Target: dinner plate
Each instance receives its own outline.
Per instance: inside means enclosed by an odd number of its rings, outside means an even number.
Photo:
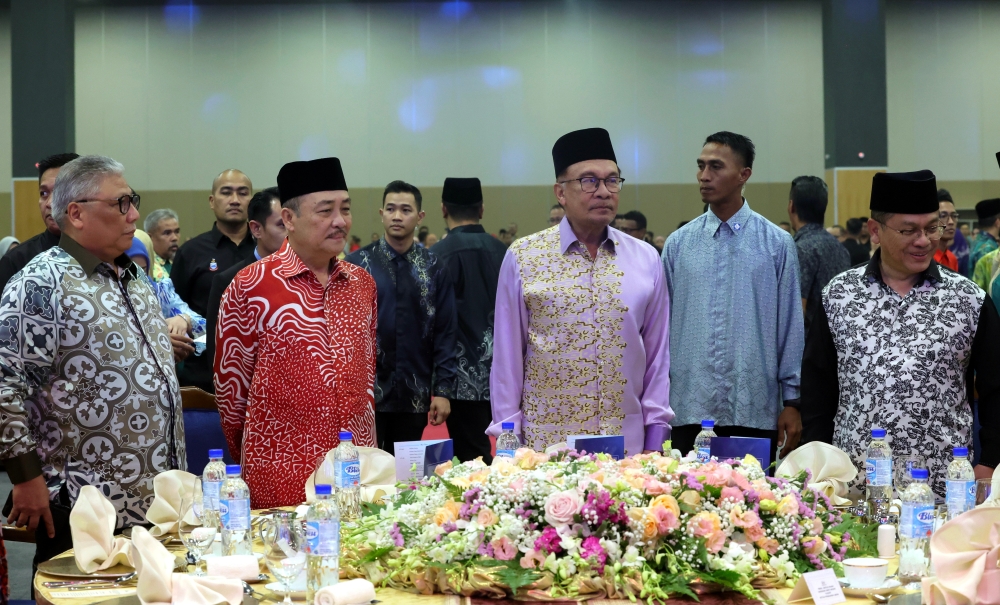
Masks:
[[[840,579],[842,590],[845,596],[856,598],[866,598],[872,594],[883,596],[888,596],[894,593],[901,588],[901,584],[898,580],[888,579],[880,586],[872,588],[852,588],[845,579]]]
[[[69,556],[58,558],[43,562],[38,565],[38,571],[55,577],[97,579],[115,578],[136,571],[133,567],[125,565],[118,565],[89,574],[79,568],[74,557]],[[183,557],[175,557],[175,570],[187,570],[187,564]]]
[[[182,542],[176,534],[167,534],[165,535],[157,536],[153,536],[155,539],[165,545],[173,541]],[[132,527],[128,527],[123,530],[120,535],[130,539],[132,538]],[[151,537],[153,535],[150,533]]]
[[[129,595],[131,596],[119,597],[99,602],[98,605],[142,605],[137,595]],[[259,601],[251,595],[244,595],[242,603],[245,605],[259,605]]]

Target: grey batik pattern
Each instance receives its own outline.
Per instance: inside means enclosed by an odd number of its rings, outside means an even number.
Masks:
[[[153,476],[171,468],[185,466],[183,420],[169,337],[156,296],[146,281],[133,274],[126,282],[128,301],[110,267],[102,264],[89,276],[77,260],[59,246],[37,256],[7,284],[0,305],[0,457],[7,458],[37,451],[52,499],[64,484],[73,503],[83,485],[95,485],[116,507],[119,527],[145,522],[145,514],[153,498]]]
[[[460,340],[456,341],[457,353],[457,377],[456,381],[457,399],[467,401],[490,401],[489,384],[493,353],[493,334],[491,328],[484,332],[482,341],[477,352],[467,352],[464,346]]]
[[[938,495],[944,496],[944,482],[953,447],[971,447],[973,420],[967,395],[966,374],[985,293],[969,280],[949,271],[932,271],[903,298],[862,266],[836,276],[824,291],[824,305],[838,357],[839,403],[835,418],[834,445],[848,453],[862,470],[872,427],[885,427],[894,455],[921,454],[928,462],[932,487]],[[863,488],[864,474],[860,474],[853,487]]]

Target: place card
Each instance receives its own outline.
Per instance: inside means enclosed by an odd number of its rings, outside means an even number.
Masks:
[[[625,445],[624,436],[618,435],[604,436],[606,435],[572,435],[567,437],[567,446],[571,449],[581,452],[585,451],[589,454],[598,453],[603,453],[611,455],[616,460],[622,460],[625,455]]]
[[[816,605],[834,605],[846,602],[841,585],[833,569],[826,569],[805,573],[800,577],[788,599],[789,604],[812,599]]]
[[[396,476],[397,481],[407,481],[433,475],[437,466],[453,459],[453,441],[448,439],[401,442],[394,443]]]

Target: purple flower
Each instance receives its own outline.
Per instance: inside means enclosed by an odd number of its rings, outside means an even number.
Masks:
[[[685,473],[684,475],[685,481],[686,486],[691,489],[698,491],[704,490],[704,487],[693,475]]]
[[[603,573],[607,558],[607,554],[600,542],[599,538],[595,536],[591,536],[582,540],[581,549],[581,557],[584,559],[596,564],[599,573]]]
[[[546,527],[541,534],[535,541],[534,548],[537,551],[544,552],[549,554],[553,553],[557,553],[561,551],[561,539],[554,527]]]
[[[477,550],[477,553],[484,556],[492,558],[494,557],[494,551],[492,545],[488,542],[484,541],[480,543],[480,544]]]
[[[457,525],[453,522],[446,522],[441,526],[444,534],[448,534],[446,533],[451,533],[457,530]]]
[[[393,542],[396,547],[403,547],[405,543],[404,538],[399,528],[398,524],[394,523],[389,533],[389,535]]]
[[[581,510],[581,514],[584,519],[593,526],[596,527],[607,521],[614,523],[627,523],[627,516],[623,506],[612,499],[609,493],[605,491],[593,492],[588,493],[586,501]]]

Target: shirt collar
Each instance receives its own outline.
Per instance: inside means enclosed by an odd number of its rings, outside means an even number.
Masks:
[[[219,230],[216,221],[213,225],[211,232],[213,238],[212,240],[216,248],[226,240],[232,241],[229,237]],[[248,229],[246,235],[242,241],[235,244],[239,247],[249,240],[252,241],[252,235]]]
[[[99,270],[105,263],[92,253],[66,234],[62,234],[58,245],[79,263],[89,277]],[[114,259],[114,265],[126,271],[121,275],[123,282],[126,278],[135,279],[138,275],[138,268],[124,252],[118,257]],[[104,270],[110,274],[109,269]]]
[[[884,283],[881,271],[880,261],[881,257],[881,247],[875,251],[875,252],[868,263],[864,274],[866,278]],[[920,278],[914,286],[918,286],[928,281],[935,283],[939,283],[943,282],[940,272],[938,263],[932,259],[928,267],[920,274]]]
[[[560,241],[560,252],[565,255],[571,246],[576,242],[581,248],[586,247],[579,240],[572,228],[567,217],[564,217],[558,226]],[[625,234],[609,226],[605,230],[605,234],[599,247],[603,248],[614,255],[616,246],[619,241]]]
[[[746,226],[753,213],[747,201],[743,197],[743,204],[739,210],[731,217],[726,221],[722,221],[710,208],[707,212],[706,228],[712,236],[717,232],[723,223],[727,224],[732,232],[738,236]]]
[[[254,251],[254,255],[257,261],[262,260],[262,257],[259,252],[259,248],[255,246]]]
[[[817,223],[805,223],[801,228],[797,230],[793,237],[794,240],[797,241],[802,237],[812,233],[816,233],[823,230],[823,226]]]
[[[453,228],[448,231],[451,233],[486,233],[485,229],[483,228],[481,224],[475,223],[477,224],[471,224],[458,226]]]
[[[413,240],[410,248],[404,253],[397,252],[386,240],[384,235],[380,240],[378,245],[382,248],[383,253],[387,254],[390,259],[402,258],[409,261],[415,256],[420,254],[422,250],[426,249],[415,240]]]

